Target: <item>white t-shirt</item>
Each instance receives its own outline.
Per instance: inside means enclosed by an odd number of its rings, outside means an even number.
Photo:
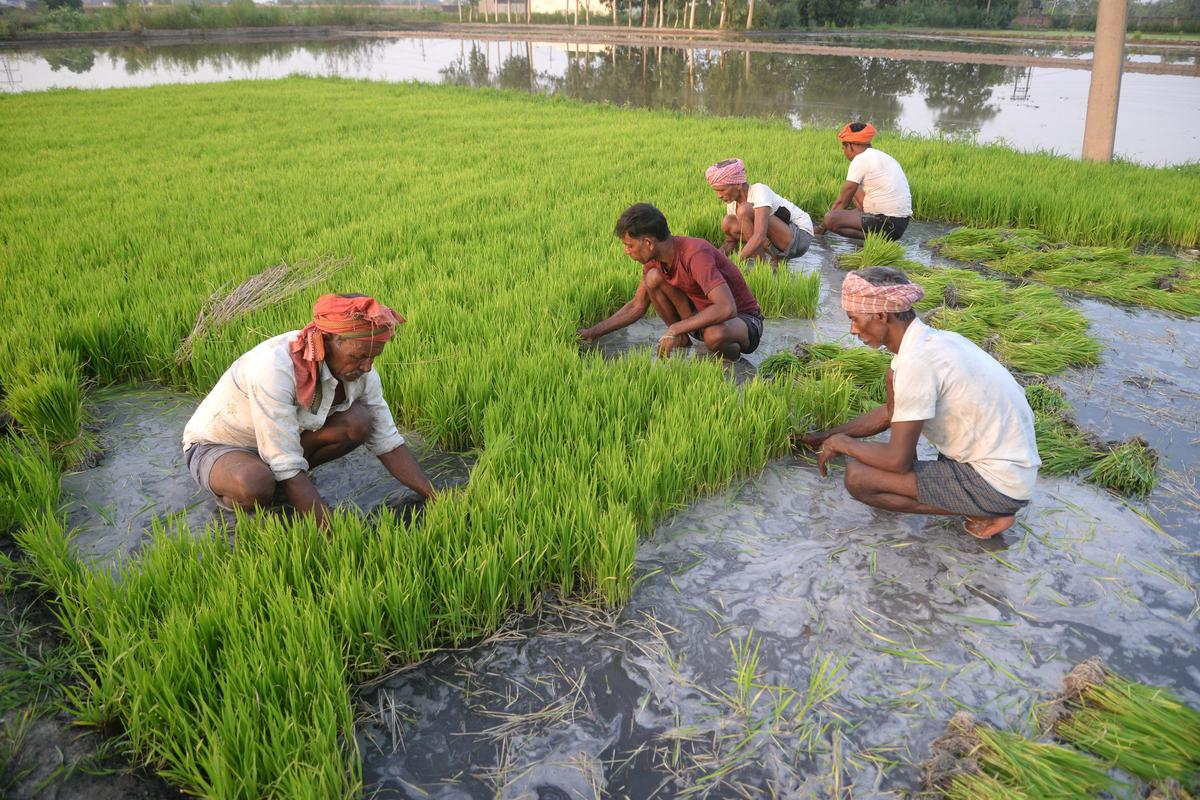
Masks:
[[[851,160],[846,180],[860,184],[864,192],[862,212],[897,217],[908,217],[912,215],[911,192],[905,175],[899,163],[892,156],[873,148],[868,148]]]
[[[803,230],[812,235],[813,231],[813,224],[810,216],[791,201],[778,195],[768,186],[762,183],[750,184],[747,200],[754,208],[769,206],[772,215],[782,206],[789,212],[791,221],[796,223]],[[727,214],[736,215],[738,202],[734,201],[727,203]]]
[[[973,466],[994,489],[1016,500],[1030,500],[1041,461],[1037,449],[1032,411],[1020,386],[1003,366],[974,343],[956,333],[932,329],[918,319],[909,324],[892,364],[894,396],[892,422],[924,420],[923,434],[947,458]]]
[[[298,405],[295,373],[289,350],[290,342],[301,332],[292,331],[264,341],[237,359],[224,373],[214,388],[203,400],[185,427],[182,446],[185,451],[196,443],[204,442],[254,448],[271,469],[277,481],[287,480],[308,467],[300,440],[301,431],[321,429],[331,414],[346,410],[356,401],[363,403],[371,415],[372,425],[364,446],[374,455],[385,454],[405,443],[396,428],[391,411],[384,398],[379,374],[373,369],[356,380],[345,383],[345,400],[339,404],[333,403],[338,383],[324,362],[320,367],[316,399],[320,400],[315,411]]]

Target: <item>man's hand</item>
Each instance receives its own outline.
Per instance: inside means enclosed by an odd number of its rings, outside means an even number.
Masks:
[[[577,334],[578,338],[587,343],[592,343],[597,337],[594,333],[591,327],[586,328],[581,328],[577,330]]]
[[[843,446],[845,442],[851,441],[848,437],[843,434],[836,434],[824,440],[820,448],[817,463],[819,472],[822,477],[827,476],[827,462],[832,458],[846,452]]]
[[[666,332],[659,338],[657,353],[659,358],[667,358],[675,347],[679,345],[680,336],[675,334],[668,328]]]
[[[828,434],[821,432],[810,432],[796,435],[794,439],[810,449],[817,450],[821,447],[824,442],[828,437]]]

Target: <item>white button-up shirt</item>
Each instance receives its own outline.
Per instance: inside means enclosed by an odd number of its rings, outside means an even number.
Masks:
[[[331,414],[346,410],[357,400],[371,412],[372,427],[364,446],[374,455],[383,455],[404,444],[382,392],[381,381],[376,371],[371,370],[357,380],[345,383],[345,397],[342,403],[333,405],[338,382],[322,361],[316,395],[316,411],[300,407],[297,395],[295,375],[288,345],[300,332],[292,331],[264,341],[237,359],[226,371],[192,416],[184,430],[183,447],[185,451],[197,443],[211,443],[253,448],[271,469],[277,482],[286,480],[309,468],[300,441],[301,431],[321,429]]]

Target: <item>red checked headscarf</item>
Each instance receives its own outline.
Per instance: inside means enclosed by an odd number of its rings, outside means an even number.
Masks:
[[[838,141],[849,143],[869,144],[876,134],[876,130],[871,124],[867,123],[862,130],[856,132],[851,129],[851,124],[845,125],[837,135]]]
[[[722,162],[706,168],[705,177],[710,186],[731,185],[740,185],[748,182],[743,160],[737,158],[728,160],[728,163]]]
[[[406,322],[402,316],[373,298],[364,296],[346,297],[334,294],[326,294],[318,298],[313,309],[313,321],[304,327],[290,345],[290,353],[296,377],[297,399],[302,407],[310,409],[315,396],[320,365],[326,357],[322,333],[336,334],[345,338],[366,339],[375,342],[387,342],[394,334],[395,326]]]
[[[908,310],[924,297],[923,289],[918,285],[912,283],[892,285],[874,285],[853,272],[849,272],[843,281],[841,302],[843,309],[850,313],[863,314],[886,312],[896,313]]]

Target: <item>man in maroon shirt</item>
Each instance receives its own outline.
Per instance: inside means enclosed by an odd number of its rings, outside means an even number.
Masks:
[[[612,316],[590,327],[578,330],[578,335],[588,342],[632,324],[643,317],[652,303],[667,328],[658,345],[659,357],[667,357],[673,348],[691,346],[689,337],[703,341],[709,350],[733,361],[757,348],[763,330],[763,319],[760,308],[739,269],[718,249],[704,239],[671,235],[664,215],[652,204],[636,204],[627,209],[617,221],[614,233],[621,238],[626,255],[643,265],[643,277],[633,298]]]

